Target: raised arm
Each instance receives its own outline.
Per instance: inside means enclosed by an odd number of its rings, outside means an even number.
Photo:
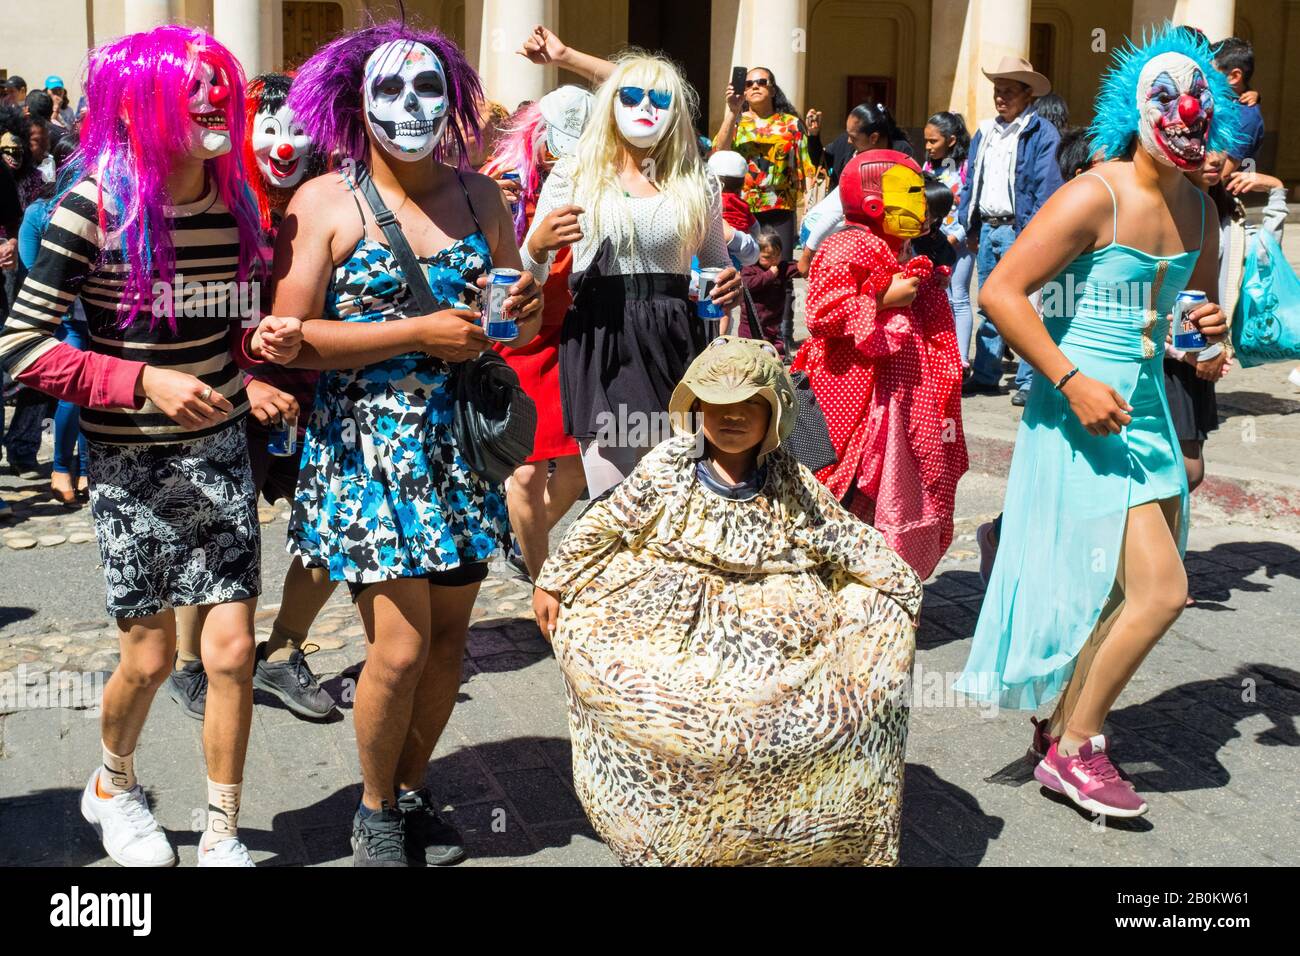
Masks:
[[[541,25],[536,25],[517,52],[537,65],[553,64],[576,73],[594,85],[602,82],[613,72],[613,63],[605,59],[576,50],[564,44],[552,31]]]

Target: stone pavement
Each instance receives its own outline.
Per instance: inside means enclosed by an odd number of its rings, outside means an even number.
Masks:
[[[1153,806],[1147,818],[1099,825],[1045,794],[1029,777],[1027,716],[1016,712],[992,716],[945,691],[964,661],[981,598],[971,534],[1001,506],[1002,484],[997,478],[971,473],[960,486],[958,541],[926,589],[908,753],[902,862],[912,865],[1100,864],[1300,864],[1300,811],[1293,782],[1300,776],[1300,672],[1296,668],[1296,621],[1300,619],[1300,536],[1218,524],[1204,516],[1193,532],[1188,564],[1198,602],[1154,651],[1118,704],[1112,719],[1117,758]],[[553,659],[529,618],[528,590],[498,571],[484,584],[468,646],[459,702],[430,766],[429,781],[446,816],[465,833],[472,865],[608,865],[613,860],[592,832],[571,790],[563,687]],[[78,794],[97,758],[97,722],[92,710],[47,706],[45,669],[88,677],[90,694],[116,659],[110,629],[99,624],[70,632],[54,619],[18,616],[0,617],[0,727],[0,864],[110,865],[77,808]],[[348,825],[360,788],[349,701],[365,652],[360,627],[345,596],[336,593],[313,632],[312,666],[343,705],[340,718],[326,725],[303,722],[258,691],[240,827],[256,860],[263,865],[341,865],[349,862]],[[200,727],[160,693],[139,751],[139,769],[160,819],[177,845],[183,865],[192,865],[205,802]],[[88,544],[57,549],[68,570],[95,588],[95,546]],[[280,564],[269,561],[258,637],[265,636],[279,597]],[[281,512],[266,524],[269,560],[285,528]],[[18,565],[0,564],[7,605]],[[21,673],[25,698],[14,700]]]

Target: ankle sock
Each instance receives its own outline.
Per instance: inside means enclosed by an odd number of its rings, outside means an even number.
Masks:
[[[269,663],[288,662],[294,650],[301,650],[307,636],[284,628],[278,621],[273,625],[271,633],[266,644],[265,660]]]
[[[200,845],[202,849],[209,849],[218,842],[237,837],[237,819],[239,814],[242,783],[230,784],[217,783],[209,778],[207,782],[208,797],[207,824]]]
[[[107,798],[130,791],[137,783],[133,763],[133,752],[124,756],[115,754],[101,742],[103,764],[98,777],[97,794],[101,797]]]

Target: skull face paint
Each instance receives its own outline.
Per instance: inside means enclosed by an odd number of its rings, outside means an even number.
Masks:
[[[429,157],[443,136],[448,118],[447,82],[443,64],[428,46],[407,40],[387,42],[373,52],[365,64],[363,97],[366,124],[376,144],[396,159],[413,162]]]
[[[653,147],[667,131],[671,119],[672,99],[662,108],[651,100],[658,97],[661,102],[667,93],[647,88],[643,90],[638,87],[622,87],[614,103],[615,122],[619,132],[628,143],[639,148]]]
[[[1182,170],[1193,170],[1201,167],[1214,110],[1212,93],[1198,65],[1185,54],[1170,52],[1154,56],[1142,69],[1137,84],[1140,142],[1157,161]]]
[[[228,81],[216,65],[205,59],[200,59],[197,74],[191,84],[188,106],[190,122],[189,154],[200,159],[211,159],[229,152],[232,146],[228,114],[230,91]]]
[[[260,171],[269,186],[281,188],[291,188],[299,183],[305,175],[313,142],[294,119],[292,111],[285,105],[274,112],[260,112],[256,115],[252,135],[252,148]]]

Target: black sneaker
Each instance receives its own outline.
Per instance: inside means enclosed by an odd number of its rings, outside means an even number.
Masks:
[[[11,473],[17,478],[26,480],[35,479],[41,477],[41,473],[37,460],[28,461],[10,462],[9,469]]]
[[[169,695],[180,707],[186,715],[201,721],[204,720],[208,679],[201,660],[186,662],[180,670],[173,669],[166,681]]]
[[[512,539],[511,548],[506,554],[505,563],[514,572],[514,577],[522,579],[531,585],[532,580],[517,541]]]
[[[270,662],[265,659],[267,643],[262,643],[256,648],[253,686],[276,696],[288,709],[301,716],[316,719],[324,718],[334,711],[336,703],[330,694],[321,687],[306,662],[306,655],[300,650],[293,650],[288,661]]]
[[[426,787],[419,790],[398,793],[398,808],[402,813],[405,821],[407,854],[411,865],[449,866],[459,862],[465,858],[462,836],[455,828],[441,819],[433,809],[431,796]]]
[[[408,865],[405,847],[405,837],[403,813],[396,809],[389,809],[372,812],[363,820],[359,808],[354,817],[351,842],[354,851],[353,866],[404,867]]]
[[[991,384],[983,383],[971,378],[962,386],[961,394],[966,397],[978,395],[999,395],[1004,394],[1002,387],[998,384]]]
[[[1023,407],[1026,405],[1029,393],[1027,389],[1016,389],[1011,396],[1011,405],[1018,407]]]

